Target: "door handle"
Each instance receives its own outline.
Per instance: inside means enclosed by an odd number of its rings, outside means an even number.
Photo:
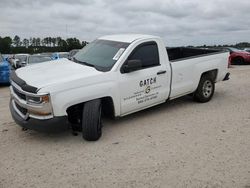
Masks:
[[[162,70],[158,72],[157,71],[157,75],[164,74],[166,73],[166,70]]]

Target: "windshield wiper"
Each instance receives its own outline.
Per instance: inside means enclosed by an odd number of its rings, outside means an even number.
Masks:
[[[97,67],[96,69],[95,65],[85,62],[77,60],[74,56],[73,60],[74,62],[88,66],[93,67],[97,70]]]
[[[80,61],[74,57],[73,58],[73,62],[84,65],[89,66],[94,68],[98,71],[104,72],[109,71],[109,68],[107,67],[103,67],[96,65],[81,61]]]

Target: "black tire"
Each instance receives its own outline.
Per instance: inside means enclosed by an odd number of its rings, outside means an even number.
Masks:
[[[99,139],[101,137],[102,133],[102,124],[101,120],[102,110],[101,101],[100,99],[96,99],[85,103],[83,108],[82,117],[82,135],[85,140],[90,141],[95,141]]]
[[[233,64],[236,65],[244,65],[245,63],[244,59],[241,57],[237,57],[233,59]]]
[[[198,87],[194,94],[194,100],[198,102],[205,103],[211,100],[213,96],[215,88],[215,84],[212,78],[207,75],[203,75],[200,80]]]

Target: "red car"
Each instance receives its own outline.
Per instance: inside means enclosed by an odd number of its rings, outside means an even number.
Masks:
[[[229,60],[230,64],[235,65],[239,65],[250,64],[250,52],[238,50],[238,51],[231,52],[230,55]]]

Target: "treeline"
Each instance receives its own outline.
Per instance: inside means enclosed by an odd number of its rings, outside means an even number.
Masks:
[[[65,51],[69,51],[73,49],[80,49],[84,47],[88,42],[84,41],[80,41],[79,39],[75,38],[70,38],[64,39],[60,37],[47,37],[43,38],[35,37],[21,39],[17,34],[14,38],[12,38],[8,36],[2,38],[0,35],[0,53],[5,54],[26,53],[30,53],[30,54],[34,53],[53,52]],[[241,49],[246,48],[250,48],[250,43],[246,42],[242,42],[234,45],[217,45],[209,46],[205,45],[201,46],[187,46],[190,47],[216,48],[227,47],[233,47]]]
[[[80,41],[79,39],[75,38],[70,38],[64,39],[60,37],[49,37],[41,38],[37,37],[32,37],[28,39],[26,38],[22,39],[18,36],[17,35],[13,38],[9,37],[10,36],[4,37],[0,37],[0,53],[5,54],[26,53],[30,53],[30,54],[34,53],[51,52],[65,51],[69,51],[73,49],[80,49],[84,47],[87,43],[86,41]]]
[[[189,46],[187,47],[191,47],[206,48],[216,48],[231,47],[237,48],[239,49],[250,48],[250,43],[248,42],[242,42],[232,45],[227,45],[229,44],[225,45],[209,45],[195,46]]]

